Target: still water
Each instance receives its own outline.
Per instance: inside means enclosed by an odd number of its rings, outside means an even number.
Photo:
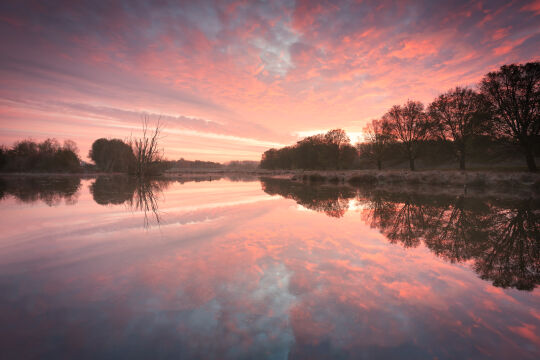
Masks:
[[[440,193],[338,186],[312,186],[275,179],[219,179],[212,181],[176,181],[141,183],[123,177],[77,178],[0,178],[0,359],[126,358],[135,359],[181,358],[226,359],[488,359],[539,359],[540,346],[540,202],[536,199],[506,195]]]

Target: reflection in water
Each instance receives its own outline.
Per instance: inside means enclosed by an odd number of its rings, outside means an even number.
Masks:
[[[283,180],[262,179],[262,189],[272,195],[277,194],[293,199],[307,208],[324,213],[330,216],[343,216],[349,207],[349,200],[355,199],[357,203],[363,206],[362,219],[372,227],[379,229],[391,243],[401,244],[404,248],[417,247],[422,243],[437,255],[451,262],[463,262],[472,260],[474,269],[481,278],[492,282],[495,286],[523,290],[533,290],[540,282],[540,201],[536,199],[516,199],[503,201],[491,198],[472,198],[461,195],[431,195],[412,193],[397,193],[388,191],[325,186],[310,186]]]
[[[93,195],[93,199],[100,205],[119,204],[125,204],[133,211],[140,211],[144,213],[144,226],[149,228],[150,224],[149,215],[153,216],[155,223],[159,225],[161,221],[161,216],[159,210],[158,201],[162,193],[168,186],[171,181],[163,180],[142,180],[137,178],[124,176],[99,176],[90,187],[90,191]]]
[[[124,358],[135,359],[316,359],[320,358],[365,359],[477,359],[537,359],[540,351],[540,289],[517,291],[537,284],[537,203],[462,196],[429,196],[347,188],[304,187],[297,184],[263,181],[264,188],[272,194],[282,194],[291,200],[263,193],[260,182],[235,182],[223,179],[209,182],[172,182],[161,186],[163,195],[151,188],[156,204],[166,215],[158,228],[141,229],[142,212],[130,212],[130,204],[137,204],[139,184],[121,178],[82,179],[76,206],[28,206],[7,195],[0,206],[0,359]],[[475,274],[474,265],[491,280],[511,288],[495,287]],[[390,241],[410,247],[394,246],[382,233],[393,235]],[[418,235],[421,245],[417,247],[412,234]],[[295,207],[295,199],[305,205]],[[150,192],[142,186],[141,195]],[[322,212],[304,211],[303,207]]]
[[[9,195],[25,203],[29,203],[41,201],[50,206],[58,206],[63,199],[67,205],[74,205],[77,201],[77,196],[81,183],[80,178],[71,176],[45,177],[39,176],[9,176],[0,178],[0,200]]]
[[[349,199],[356,195],[356,191],[349,187],[327,186],[307,186],[301,183],[293,182],[286,180],[268,178],[270,179],[261,179],[262,189],[267,193],[271,195],[280,195],[287,198],[295,200],[299,204],[309,209],[317,211],[323,212],[329,216],[338,218],[343,216],[348,209]]]
[[[137,181],[135,178],[126,176],[99,176],[90,186],[90,191],[95,202],[101,205],[118,205],[133,201],[133,197],[137,187]]]

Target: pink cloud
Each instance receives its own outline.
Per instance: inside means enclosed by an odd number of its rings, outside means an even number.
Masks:
[[[276,143],[289,143],[295,140],[293,134],[314,129],[341,127],[352,132],[360,132],[367,120],[380,116],[391,106],[412,98],[428,103],[439,93],[457,85],[474,85],[487,72],[505,63],[535,59],[534,49],[539,45],[536,4],[462,2],[457,4],[406,2],[271,2],[254,6],[248,2],[239,1],[227,4],[185,2],[176,6],[162,5],[151,7],[142,4],[104,9],[86,4],[71,4],[53,10],[38,4],[30,8],[17,4],[6,6],[0,28],[6,39],[4,54],[0,59],[2,110],[11,115],[0,123],[3,136],[0,141],[9,142],[22,135],[40,137],[41,128],[53,129],[37,122],[58,117],[54,123],[65,123],[67,118],[53,110],[8,101],[15,99],[46,103],[62,102],[117,109],[124,114],[148,113],[210,120],[223,125],[220,131],[201,125],[197,131]],[[230,140],[214,138],[211,150],[203,136],[184,149],[191,156],[207,160],[244,159],[258,159],[263,148],[253,147],[243,153],[229,152]],[[56,131],[81,143],[81,152],[86,153],[91,139],[86,139],[81,130],[103,115],[69,111],[71,126]],[[111,130],[109,125],[126,119],[112,114],[101,128],[104,134]],[[168,154],[174,158],[182,156],[181,145]],[[116,129],[111,134],[123,138],[130,133]],[[180,135],[170,143],[181,144],[184,138]]]

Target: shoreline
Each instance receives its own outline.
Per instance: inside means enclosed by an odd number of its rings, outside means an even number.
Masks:
[[[540,193],[540,173],[497,171],[428,170],[411,171],[405,170],[273,170],[256,169],[252,170],[192,170],[168,172],[154,178],[159,179],[176,180],[206,177],[213,178],[229,177],[266,178],[289,180],[295,182],[310,184],[345,185],[358,186],[407,186],[436,188],[445,187],[456,187],[473,190],[479,190],[492,188],[513,190],[528,191],[535,193]],[[66,177],[93,178],[101,176],[131,176],[124,173],[110,173],[96,172],[94,173],[0,173],[0,177]]]

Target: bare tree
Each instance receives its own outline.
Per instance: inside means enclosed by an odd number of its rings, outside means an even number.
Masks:
[[[340,129],[335,129],[327,132],[324,136],[327,160],[327,166],[331,168],[334,167],[337,169],[347,168],[356,156],[356,149],[350,145],[350,139],[344,130]]]
[[[533,150],[533,146],[538,139],[540,131],[540,62],[533,62],[519,65],[512,64],[502,66],[499,71],[491,72],[484,77],[481,84],[481,89],[492,104],[495,115],[496,124],[500,125],[500,134],[509,134],[522,147],[525,154],[528,169],[533,172],[537,171]]]
[[[159,147],[159,142],[161,138],[162,125],[159,118],[154,129],[151,133],[148,128],[150,116],[145,114],[142,117],[142,138],[131,138],[129,141],[135,157],[136,162],[135,169],[135,173],[138,177],[142,177],[154,175],[159,171],[159,164],[162,159],[162,151]]]
[[[431,124],[430,128],[434,135],[444,140],[448,140],[452,141],[456,156],[458,157],[461,170],[464,170],[468,144],[473,137],[487,132],[488,110],[487,104],[483,96],[468,88],[457,87],[441,95],[430,104],[428,110],[429,120]]]
[[[387,152],[388,145],[391,141],[391,136],[388,130],[388,126],[384,126],[384,121],[375,119],[365,126],[363,130],[366,142],[358,145],[360,151],[376,161],[378,170],[382,170],[382,162]]]
[[[383,117],[384,122],[387,127],[390,134],[402,143],[409,161],[411,171],[415,169],[415,161],[420,143],[427,138],[427,123],[422,102],[408,100],[403,106],[396,105],[391,108]]]

